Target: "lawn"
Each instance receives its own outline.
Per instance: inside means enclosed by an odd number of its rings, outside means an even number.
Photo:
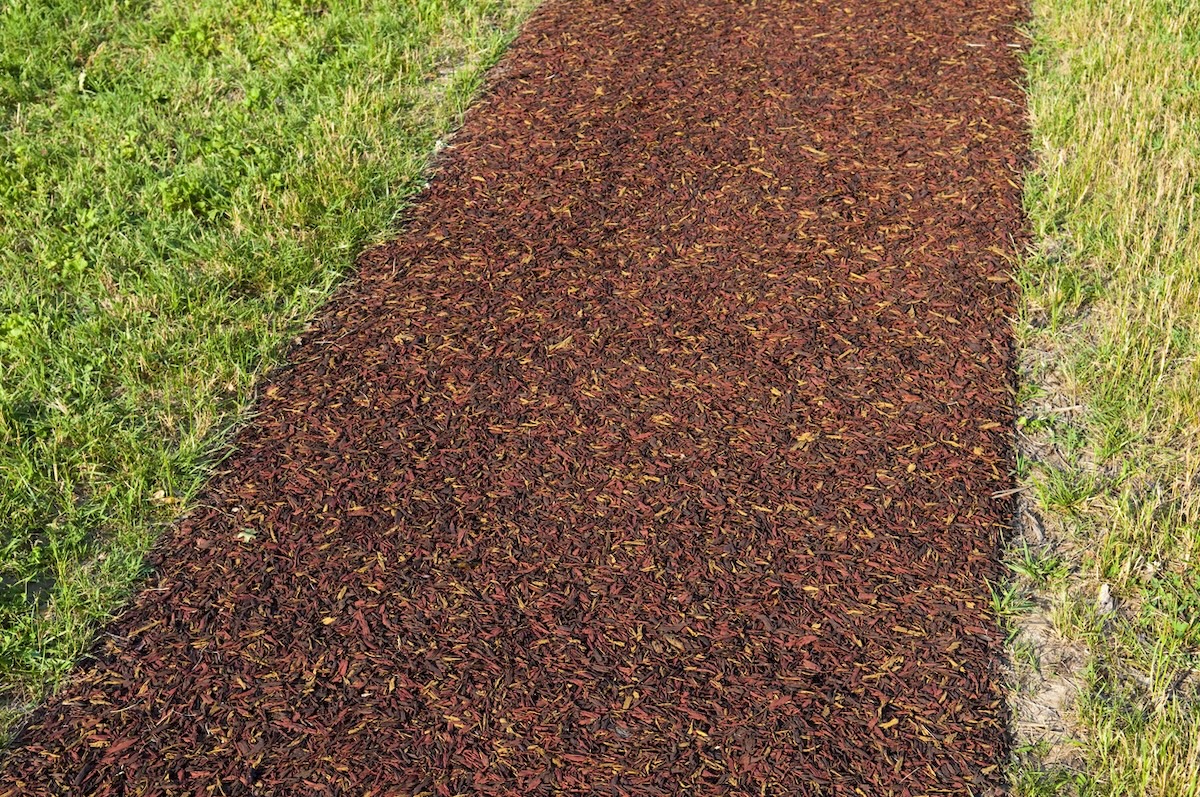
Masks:
[[[1012,649],[1019,676],[1031,684],[1058,679],[1070,685],[1064,717],[1070,733],[1066,744],[1031,746],[1014,772],[1018,795],[1200,795],[1200,224],[1200,4],[1186,0],[1033,0],[1033,45],[1029,60],[1030,113],[1036,164],[1026,183],[1026,203],[1035,243],[1019,272],[1023,306],[1015,324],[1021,361],[1020,479],[1029,488],[1021,538],[1010,555],[1019,592],[1040,608],[1017,624],[1042,618],[1053,631],[1041,647],[1019,634]],[[1073,661],[1057,668],[1050,662],[1073,649]]]
[[[158,530],[187,506],[252,399],[256,377],[279,362],[287,342],[349,269],[362,245],[395,230],[397,215],[422,182],[431,153],[456,125],[484,75],[533,4],[530,0],[0,0],[0,735],[25,708],[59,681],[142,575],[144,557]]]

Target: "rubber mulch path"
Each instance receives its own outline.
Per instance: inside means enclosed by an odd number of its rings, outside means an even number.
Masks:
[[[33,716],[4,762],[0,794],[760,794],[847,795],[993,794],[1001,788],[1005,710],[995,666],[1001,642],[987,590],[1008,512],[1011,419],[1008,259],[1022,230],[1017,181],[1025,151],[1016,26],[1024,9],[1008,2],[858,0],[738,3],[722,0],[550,1],[527,25],[441,162],[400,239],[362,257],[360,278],[329,305],[264,390],[256,416],[196,510],[157,547],[153,582],[109,629],[71,684]]]

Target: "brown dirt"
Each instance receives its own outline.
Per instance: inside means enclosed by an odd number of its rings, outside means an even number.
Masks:
[[[986,586],[1012,503],[990,495],[1010,486],[1011,424],[1008,257],[1021,230],[1022,101],[1014,29],[1024,10],[1006,2],[860,0],[736,3],[726,0],[551,1],[527,26],[444,158],[399,241],[363,255],[360,278],[334,300],[265,389],[256,416],[196,510],[157,547],[153,582],[109,629],[70,685],[34,715],[0,770],[0,794],[757,794],[849,795],[994,794],[1006,748],[997,633]]]

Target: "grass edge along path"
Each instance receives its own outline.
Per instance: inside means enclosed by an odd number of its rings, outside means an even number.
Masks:
[[[179,3],[43,4],[17,0],[0,5],[0,517],[0,736],[61,678],[142,576],[144,556],[159,529],[189,503],[210,470],[211,462],[251,403],[256,378],[281,360],[286,343],[347,272],[364,240],[387,238],[407,197],[420,187],[430,154],[459,121],[485,73],[534,4],[531,0],[430,0],[392,5],[362,0],[191,0]]]
[[[1200,793],[1200,430],[1200,124],[1200,5],[1172,0],[1033,0],[1033,46],[1028,65],[1033,147],[1039,162],[1027,181],[1026,208],[1038,243],[1021,267],[1022,304],[1016,327],[1021,364],[1019,477],[1029,489],[1009,563],[1017,578],[1006,599],[1019,631],[1009,648],[1016,667],[1018,723],[1046,720],[1055,727],[1044,742],[1030,731],[1013,774],[1017,794],[1029,797],[1057,794],[1193,797]]]

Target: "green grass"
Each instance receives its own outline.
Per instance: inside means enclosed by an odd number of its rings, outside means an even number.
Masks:
[[[1061,641],[1085,650],[1080,695],[1069,715],[1077,740],[1073,764],[1045,765],[1044,751],[1026,750],[1014,770],[1015,794],[1200,796],[1200,458],[1200,4],[1187,0],[1033,0],[1034,22],[1029,72],[1032,143],[1039,162],[1027,181],[1026,202],[1036,240],[1020,271],[1022,305],[1016,327],[1022,363],[1022,477],[1051,537],[1039,546],[1020,541],[1010,556],[1022,588],[1039,596]],[[1116,604],[1112,612],[1099,611],[1096,596],[1108,584]]]
[[[529,0],[0,0],[0,736],[24,707],[55,685],[142,575],[144,555],[156,534],[196,492],[227,435],[248,407],[256,377],[279,361],[284,345],[350,268],[363,243],[391,231],[406,198],[419,188],[435,144],[455,127],[483,75],[534,3]]]

